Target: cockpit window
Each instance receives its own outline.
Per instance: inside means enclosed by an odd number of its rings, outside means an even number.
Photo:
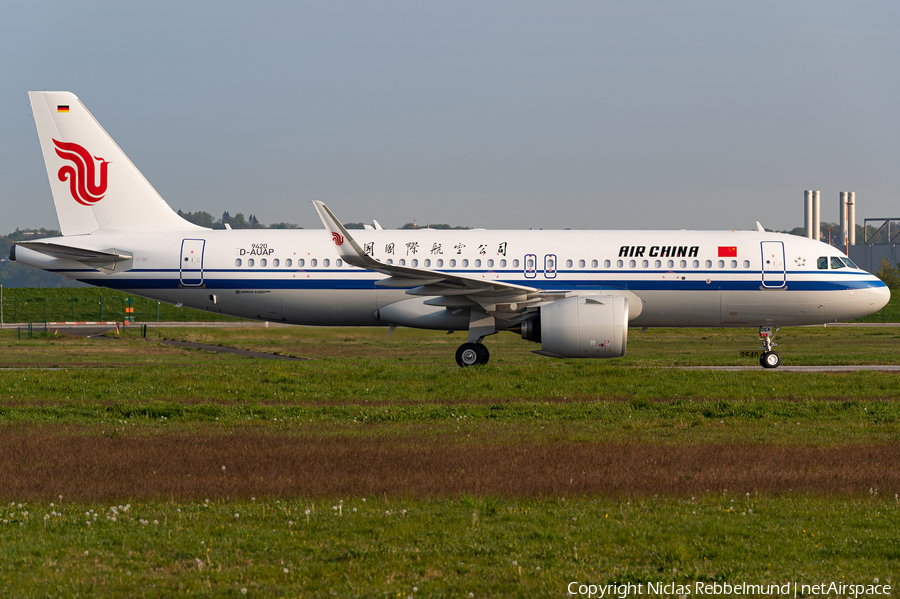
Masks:
[[[828,268],[828,258],[826,257],[819,257],[817,261],[817,268],[821,270],[827,270]]]
[[[844,263],[851,268],[858,269],[860,268],[848,258],[843,258]]]
[[[840,257],[831,257],[831,269],[838,269],[845,268],[846,266]]]

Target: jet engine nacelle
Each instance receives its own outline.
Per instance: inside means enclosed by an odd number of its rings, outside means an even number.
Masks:
[[[624,356],[626,352],[628,323],[628,299],[620,296],[590,296],[563,299],[540,307],[540,317],[539,334],[542,347],[540,354],[557,357],[582,358],[614,358]]]

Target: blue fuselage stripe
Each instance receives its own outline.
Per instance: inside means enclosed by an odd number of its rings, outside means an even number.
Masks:
[[[717,280],[658,280],[608,279],[552,280],[518,279],[500,279],[499,282],[528,286],[548,291],[565,290],[584,290],[627,289],[636,291],[675,290],[708,290],[712,291],[729,290],[758,290],[763,284],[760,278],[740,280],[721,279]],[[205,272],[201,284],[208,289],[265,289],[306,290],[313,289],[372,290],[377,289],[374,279],[331,278],[251,279],[211,278],[209,272]],[[82,271],[62,271],[83,282],[115,289],[175,289],[199,285],[200,277],[186,276],[182,279],[174,277],[153,278],[133,277],[105,277],[101,279],[82,278],[77,275]],[[838,280],[788,278],[786,286],[791,290],[804,291],[832,291],[880,287],[885,284],[877,280]],[[766,283],[767,288],[784,287],[779,282]]]

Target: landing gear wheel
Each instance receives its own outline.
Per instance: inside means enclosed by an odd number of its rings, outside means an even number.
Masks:
[[[458,348],[456,355],[456,361],[459,366],[465,367],[482,364],[486,364],[489,358],[489,353],[486,347],[480,344],[472,343],[465,343]]]
[[[479,353],[478,364],[485,365],[487,364],[490,358],[490,354],[488,349],[485,345],[478,343],[480,344],[475,344],[476,348]]]
[[[770,368],[768,369],[777,368],[780,364],[781,360],[779,354],[774,351],[769,351],[762,354],[760,359],[760,363],[763,368]]]

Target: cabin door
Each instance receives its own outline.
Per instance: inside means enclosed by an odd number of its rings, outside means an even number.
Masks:
[[[762,265],[762,281],[763,287],[770,288],[781,288],[785,286],[786,280],[784,249],[784,242],[764,241],[761,243]]]
[[[205,241],[196,239],[184,239],[182,243],[180,263],[180,281],[182,286],[189,287],[200,287],[203,283],[203,257]]]

